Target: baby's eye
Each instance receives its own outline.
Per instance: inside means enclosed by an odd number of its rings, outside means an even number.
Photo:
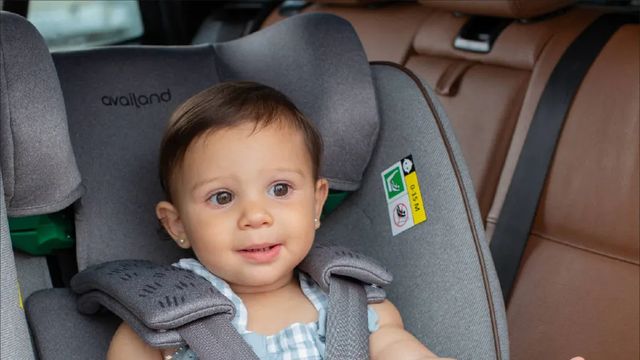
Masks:
[[[285,183],[278,183],[273,185],[269,191],[270,194],[276,197],[282,197],[286,196],[289,192],[291,186]]]
[[[220,191],[218,192],[213,194],[208,200],[216,205],[225,205],[229,203],[233,200],[233,194],[228,191]]]

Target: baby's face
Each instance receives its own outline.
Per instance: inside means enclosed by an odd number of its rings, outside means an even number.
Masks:
[[[237,291],[258,291],[272,287],[290,279],[292,269],[300,263],[312,246],[316,228],[314,220],[319,217],[328,190],[326,181],[313,179],[311,159],[301,133],[284,125],[276,124],[253,132],[254,125],[250,123],[232,128],[224,129],[198,139],[189,147],[180,170],[175,177],[175,202],[186,245],[192,247],[199,260],[212,272],[227,281]]]

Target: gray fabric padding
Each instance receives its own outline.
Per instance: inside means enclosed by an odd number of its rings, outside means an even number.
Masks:
[[[67,289],[55,288],[51,289],[38,291],[28,298],[25,305],[28,315],[29,325],[34,336],[34,340],[40,360],[72,360],[105,359],[111,339],[121,321],[117,317],[110,314],[104,314],[89,316],[79,314],[76,308],[76,297]],[[18,356],[11,359],[23,359]]]
[[[110,295],[138,317],[146,327],[157,330],[168,330],[185,324],[199,318],[221,313],[230,321],[235,315],[233,304],[205,279],[188,270],[169,265],[159,265],[143,260],[119,260],[105,263],[88,268],[74,276],[71,281],[71,287],[74,292],[81,294],[96,290]],[[95,313],[100,305],[79,300],[79,310],[84,313]]]
[[[52,283],[47,262],[46,257],[42,256],[33,256],[19,252],[14,252],[17,273],[23,298],[27,298],[34,292],[39,290],[52,288]]]
[[[340,246],[324,246],[316,243],[312,248],[308,255],[298,267],[301,270],[309,275],[326,293],[330,293],[330,284],[336,276],[347,277],[361,282],[365,287],[367,299],[369,303],[377,303],[382,302],[387,295],[382,287],[392,282],[393,277],[383,266],[373,259]]]
[[[414,79],[398,68],[386,65],[372,65],[381,121],[380,136],[360,191],[350,195],[340,207],[324,220],[318,234],[318,241],[327,244],[337,241],[342,245],[376,258],[394,274],[394,282],[386,288],[389,299],[397,306],[403,316],[406,328],[438,355],[464,359],[508,359],[508,344],[504,306],[482,226],[470,179],[446,118],[435,97],[429,92],[436,107],[436,114],[431,111]],[[393,237],[380,172],[412,153],[428,218],[426,222]],[[443,134],[438,127],[435,120],[435,114],[443,121]],[[442,136],[449,141],[449,153]],[[458,167],[459,183],[453,167]]]
[[[35,358],[25,317],[25,312],[19,307],[19,293],[18,282],[8,225],[4,197],[0,197],[0,360],[19,359],[30,360]],[[0,192],[2,192],[2,172],[0,168]]]
[[[79,295],[77,301],[77,312],[88,316],[93,315],[104,309],[116,315],[130,326],[138,335],[142,339],[147,343],[154,347],[161,348],[177,347],[184,344],[184,341],[176,331],[155,330],[145,326],[143,322],[119,301],[105,292],[99,291],[89,291],[89,292]]]
[[[216,66],[222,80],[253,80],[269,85],[285,93],[316,125],[322,134],[325,147],[320,174],[328,179],[332,189],[352,191],[358,188],[377,138],[379,123],[370,71],[363,48],[353,28],[346,20],[330,14],[306,14],[290,18],[240,39],[215,45],[217,60]]]
[[[188,253],[179,251],[176,245],[165,235],[155,215],[155,204],[164,198],[158,176],[158,161],[160,141],[171,112],[182,102],[192,95],[218,82],[214,66],[212,47],[201,46],[180,48],[130,47],[113,48],[53,54],[65,98],[71,139],[87,193],[82,198],[76,212],[76,249],[79,269],[106,261],[122,259],[145,259],[164,264],[171,263],[182,257],[189,257]],[[131,101],[131,94],[140,99],[153,97],[153,104],[122,106]],[[118,105],[113,104],[115,97]]]
[[[82,195],[82,190],[80,183],[80,177],[69,141],[64,104],[61,91],[51,57],[43,39],[34,27],[22,17],[6,12],[0,12],[0,165],[3,169],[4,183],[4,195],[9,216],[21,216],[54,212],[65,208]]]

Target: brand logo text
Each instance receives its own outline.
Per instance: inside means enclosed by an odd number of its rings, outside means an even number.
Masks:
[[[142,94],[130,93],[123,95],[108,95],[102,96],[101,101],[103,105],[108,106],[133,107],[138,108],[154,104],[158,104],[162,102],[167,102],[171,101],[172,97],[171,91],[168,87],[167,90],[159,93]]]

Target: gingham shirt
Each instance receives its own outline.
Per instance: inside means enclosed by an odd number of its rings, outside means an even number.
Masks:
[[[309,323],[295,323],[273,335],[266,336],[247,330],[248,312],[241,299],[235,294],[227,283],[210,272],[194,258],[181,260],[173,265],[177,267],[189,270],[205,278],[226,297],[234,304],[236,311],[232,324],[253,349],[260,359],[265,360],[320,360],[324,357],[325,339],[325,329],[328,301],[328,297],[312,279],[302,272],[298,272],[301,289],[311,302],[318,312],[318,321]],[[186,346],[183,346],[170,358],[174,360],[197,359],[195,353]],[[377,314],[369,306],[368,315],[369,330],[372,332],[377,330]]]

